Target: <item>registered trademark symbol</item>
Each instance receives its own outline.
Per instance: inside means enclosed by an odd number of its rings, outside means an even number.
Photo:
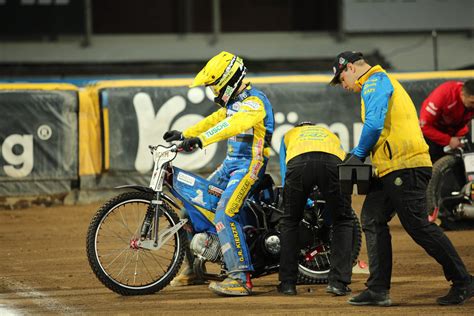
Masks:
[[[37,133],[38,137],[42,140],[48,140],[52,135],[52,130],[50,126],[46,125],[42,125],[38,127]]]

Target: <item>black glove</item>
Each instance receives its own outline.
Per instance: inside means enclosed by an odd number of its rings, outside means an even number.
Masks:
[[[180,144],[179,148],[180,146],[184,151],[189,152],[191,152],[198,147],[201,148],[202,148],[202,144],[201,140],[197,137],[194,137],[192,138],[183,139],[185,140]]]
[[[168,131],[163,135],[163,139],[167,142],[169,142],[179,140],[183,140],[184,138],[181,132],[176,130],[170,130],[172,131]]]

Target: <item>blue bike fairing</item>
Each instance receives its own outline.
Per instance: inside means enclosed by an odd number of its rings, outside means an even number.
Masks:
[[[359,144],[350,152],[362,160],[366,158],[378,140],[380,136],[384,126],[389,100],[394,90],[389,78],[385,73],[380,72],[374,74],[366,81],[362,87],[361,95],[362,101],[365,106],[365,118]]]
[[[205,179],[176,167],[174,167],[173,182],[173,190],[177,193],[176,195],[184,204],[187,213],[191,220],[195,232],[211,231],[215,233],[215,227],[213,221],[215,211],[220,197],[224,190],[223,188]],[[212,212],[212,216],[208,212]],[[202,208],[200,211],[198,207]]]

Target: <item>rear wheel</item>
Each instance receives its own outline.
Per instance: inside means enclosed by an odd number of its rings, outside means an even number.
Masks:
[[[122,194],[110,200],[99,209],[90,224],[87,235],[87,254],[90,266],[97,277],[104,285],[113,291],[122,295],[143,295],[155,293],[168,285],[177,273],[183,261],[185,250],[184,246],[186,239],[183,229],[176,232],[156,250],[145,249],[140,246],[142,242],[150,241],[150,234],[142,241],[140,235],[145,216],[150,210],[154,213],[151,204],[154,194],[136,191]],[[171,208],[165,202],[160,206],[161,210],[159,221],[158,233],[174,226],[179,222],[179,218]],[[153,222],[149,230],[153,231]]]
[[[298,277],[298,284],[324,284],[328,282],[328,278],[330,267],[330,244],[331,236],[330,227],[323,227],[319,233],[318,238],[321,242],[303,250],[299,258]],[[353,210],[354,223],[353,234],[353,244],[351,256],[353,264],[355,264],[361,249],[362,231],[360,221]]]

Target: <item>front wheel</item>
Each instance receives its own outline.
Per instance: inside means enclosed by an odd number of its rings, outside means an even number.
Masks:
[[[168,285],[178,272],[184,258],[186,237],[183,228],[177,231],[161,245],[156,249],[148,249],[140,246],[143,241],[150,241],[150,232],[142,241],[141,230],[146,214],[154,213],[151,203],[154,197],[152,193],[136,192],[125,193],[111,199],[99,209],[91,222],[88,230],[86,246],[89,263],[96,276],[106,287],[121,295],[143,295],[155,293]],[[169,205],[164,202],[160,207],[158,234],[178,224],[179,218]],[[152,223],[150,228],[152,232],[154,224]]]
[[[330,269],[330,241],[331,237],[330,228],[329,227],[326,231],[323,228],[320,234],[327,236],[319,236],[321,243],[307,248],[302,251],[299,257],[298,275],[297,284],[323,284],[328,283],[328,277]],[[362,236],[362,231],[360,222],[353,209],[354,226],[353,227],[353,244],[351,256],[352,262],[355,264],[360,253]]]

